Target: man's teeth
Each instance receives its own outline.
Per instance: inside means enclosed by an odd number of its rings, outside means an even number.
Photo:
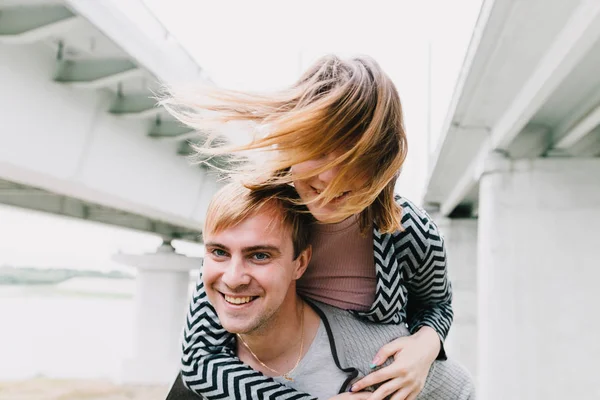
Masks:
[[[233,304],[244,304],[249,302],[254,298],[252,297],[233,297],[225,295],[224,296],[226,301]]]

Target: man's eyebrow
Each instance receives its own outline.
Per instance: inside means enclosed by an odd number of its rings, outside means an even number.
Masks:
[[[228,247],[220,243],[214,242],[207,242],[203,244],[205,245],[203,246],[208,247],[217,247],[225,249]]]
[[[257,246],[252,246],[243,248],[244,253],[245,252],[260,251],[269,251],[274,252],[281,253],[281,251],[279,247],[271,245],[255,245]]]
[[[264,244],[266,245],[258,245],[246,247],[242,249],[243,252],[264,251],[269,251],[274,252],[281,253],[280,247],[272,245],[268,245]],[[207,242],[203,245],[206,247],[216,247],[228,250],[228,247],[220,243],[216,242]]]

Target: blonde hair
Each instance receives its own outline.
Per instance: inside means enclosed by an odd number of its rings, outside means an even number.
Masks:
[[[328,202],[344,191],[348,181],[360,180],[367,183],[359,190],[354,190],[334,216],[340,219],[361,212],[360,225],[364,233],[374,223],[381,232],[390,233],[401,229],[401,210],[394,200],[394,186],[407,153],[407,145],[401,103],[394,84],[373,59],[363,56],[346,60],[330,55],[322,58],[306,71],[299,81],[290,88],[266,95],[212,88],[193,93],[171,89],[170,94],[160,101],[179,120],[197,130],[204,131],[215,122],[245,121],[253,124],[255,136],[249,144],[211,147],[210,140],[196,148],[198,154],[211,156],[223,154],[234,155],[245,161],[249,153],[260,151],[269,155],[259,163],[249,162],[225,172],[232,174],[242,173],[247,186],[253,189],[292,182],[290,168],[294,165],[338,151],[339,156],[318,168],[300,175],[294,175],[294,179],[306,179],[338,166],[339,172],[326,189],[312,201]]]
[[[278,222],[291,233],[295,259],[309,246],[310,240],[311,224],[314,220],[304,205],[297,204],[298,195],[294,189],[288,185],[265,186],[255,190],[249,189],[239,182],[233,181],[220,189],[213,197],[208,207],[203,232],[216,234],[235,226],[250,217],[267,210],[275,210],[280,216],[280,220],[272,220],[273,228]]]

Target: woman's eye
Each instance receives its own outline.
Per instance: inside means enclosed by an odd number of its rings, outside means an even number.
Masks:
[[[322,154],[316,159],[319,163],[324,164],[328,162],[330,157],[330,154]]]
[[[257,261],[264,261],[269,259],[271,257],[266,253],[254,253],[252,257]]]

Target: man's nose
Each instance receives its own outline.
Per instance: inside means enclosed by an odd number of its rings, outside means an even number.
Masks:
[[[251,278],[247,273],[246,269],[244,265],[244,260],[240,257],[232,257],[231,261],[228,266],[226,270],[222,276],[222,281],[230,288],[234,289],[240,286],[247,285],[250,283]]]

